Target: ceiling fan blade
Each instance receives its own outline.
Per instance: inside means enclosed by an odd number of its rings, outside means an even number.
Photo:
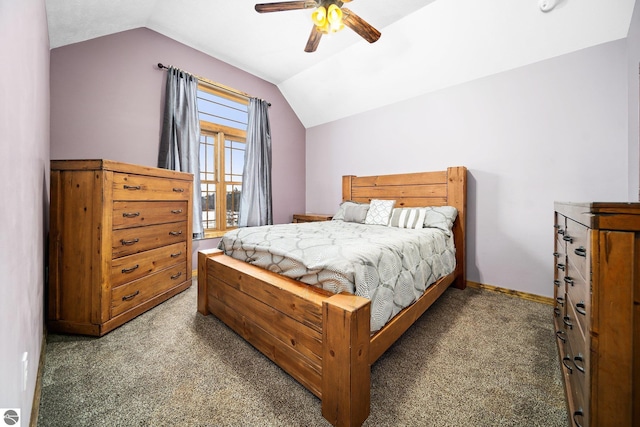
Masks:
[[[376,29],[361,18],[350,10],[344,7],[342,8],[343,16],[343,21],[346,26],[350,28],[370,43],[373,43],[379,39],[382,34]]]
[[[318,5],[315,0],[303,0],[299,1],[291,1],[268,3],[255,4],[255,10],[260,13],[274,12],[283,11],[304,9],[311,8],[316,8]]]
[[[323,33],[314,25],[313,26],[310,35],[304,50],[306,52],[314,52],[317,48],[318,46]]]

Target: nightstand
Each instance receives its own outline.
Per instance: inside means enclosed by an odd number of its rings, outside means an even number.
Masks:
[[[334,215],[324,214],[293,214],[293,223],[315,222],[320,221],[330,221]]]

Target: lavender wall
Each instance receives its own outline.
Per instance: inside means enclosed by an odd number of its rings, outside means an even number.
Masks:
[[[48,226],[49,177],[49,43],[44,0],[0,0],[0,56],[3,66],[0,70],[0,190],[4,206],[0,210],[0,223],[2,227],[2,241],[0,245],[0,408],[20,408],[22,426],[29,426],[43,335],[43,301],[46,230]],[[23,355],[27,352],[27,383],[23,385]]]
[[[150,166],[156,166],[159,138],[161,133],[165,72],[157,69],[157,63],[172,65],[268,101],[272,104],[269,111],[271,124],[273,168],[272,176],[274,223],[290,222],[294,213],[305,212],[305,173],[304,168],[306,131],[276,86],[263,80],[148,29],[140,28],[51,50],[51,159],[80,158],[102,158]],[[215,240],[199,242],[195,247],[203,249],[215,245]]]
[[[627,201],[633,193],[637,194],[637,157],[629,161],[629,152],[637,152],[637,136],[630,142],[627,119],[629,114],[628,55],[627,40],[620,40],[485,78],[307,130],[307,210],[334,213],[340,200],[340,176],[346,174],[364,175],[424,171],[465,164],[469,170],[468,203],[467,280],[552,297],[553,201]],[[630,173],[630,163],[636,166]],[[635,183],[632,191],[629,182]]]

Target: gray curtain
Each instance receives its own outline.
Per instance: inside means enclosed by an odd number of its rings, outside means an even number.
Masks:
[[[202,213],[199,159],[198,160],[200,131],[197,103],[197,95],[198,79],[192,75],[173,67],[169,67],[167,73],[164,116],[158,161],[158,167],[173,170],[192,173],[194,177],[193,194],[193,238],[205,237],[202,222]]]
[[[253,98],[249,102],[245,158],[239,216],[239,227],[267,225],[273,224],[272,211],[271,178],[271,142],[270,125],[268,115],[268,102]]]

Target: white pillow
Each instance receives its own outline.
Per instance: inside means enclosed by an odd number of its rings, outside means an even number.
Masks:
[[[422,229],[423,227],[426,215],[426,208],[394,208],[388,226],[393,227],[415,229]]]
[[[384,200],[372,199],[370,203],[370,207],[367,213],[364,224],[377,225],[388,225],[389,221],[395,202],[395,200]]]
[[[424,228],[438,228],[444,231],[449,235],[450,235],[452,228],[458,212],[456,208],[452,206],[441,206],[437,207],[427,207],[424,223]]]

